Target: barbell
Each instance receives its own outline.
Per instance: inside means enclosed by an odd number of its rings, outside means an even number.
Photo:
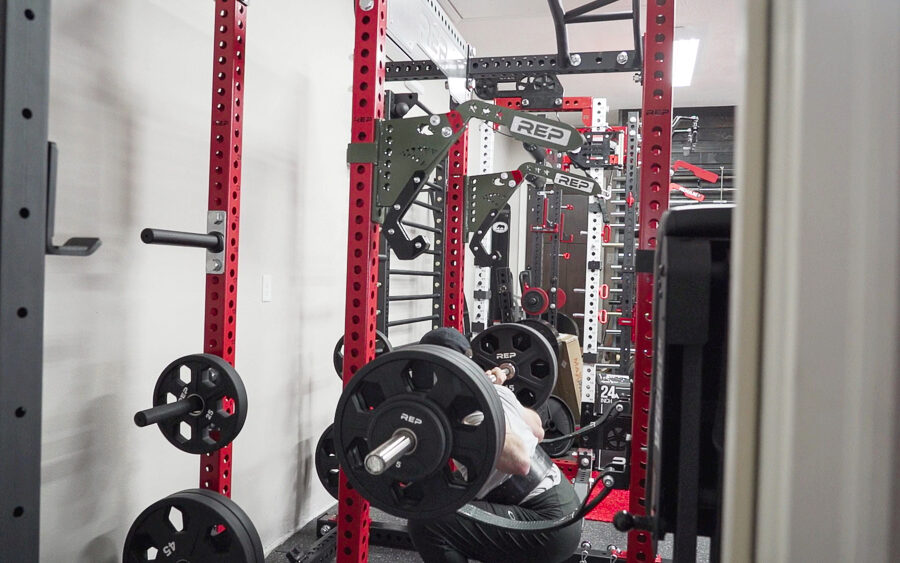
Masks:
[[[376,358],[361,368],[345,387],[337,405],[333,427],[333,452],[351,485],[375,507],[401,518],[430,519],[457,511],[474,520],[495,524],[498,517],[467,505],[481,490],[498,461],[505,439],[505,418],[499,396],[481,367],[458,352],[436,345],[416,344],[400,348]],[[557,520],[523,523],[502,519],[509,529],[548,530],[564,526],[581,517],[608,494],[608,485],[604,483],[605,492],[573,514]],[[561,439],[568,440],[595,429],[620,409],[615,408],[589,426]],[[337,473],[333,465],[326,475]]]

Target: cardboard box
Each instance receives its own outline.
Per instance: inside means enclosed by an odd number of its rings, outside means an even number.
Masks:
[[[553,393],[559,397],[568,405],[575,417],[576,425],[580,420],[581,388],[583,366],[582,353],[577,337],[569,334],[561,334],[558,339],[560,352],[559,359],[558,379]]]

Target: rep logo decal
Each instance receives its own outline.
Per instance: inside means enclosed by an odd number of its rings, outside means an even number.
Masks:
[[[499,359],[508,359],[515,358],[517,354],[514,352],[502,352],[496,354],[496,358]]]
[[[530,120],[519,116],[515,116],[510,126],[510,130],[512,133],[543,140],[555,144],[564,146],[568,144],[571,134],[569,130],[540,122]]]
[[[562,186],[571,188],[580,191],[589,193],[593,191],[595,185],[592,181],[572,175],[566,175],[561,173],[557,173],[553,181],[556,184]]]
[[[411,424],[418,425],[422,425],[422,419],[405,413],[401,413],[400,420],[406,421]]]

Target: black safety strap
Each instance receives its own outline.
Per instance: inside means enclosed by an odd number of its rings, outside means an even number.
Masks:
[[[624,411],[626,403],[623,401],[619,401],[612,404],[610,409],[596,420],[574,432],[561,436],[549,439],[542,440],[541,444],[550,444],[568,440],[579,437],[592,431],[608,421],[616,418]],[[622,408],[621,411],[616,408],[620,404]]]
[[[503,517],[468,504],[459,509],[457,513],[473,521],[506,529],[511,531],[532,532],[550,531],[566,527],[581,520],[608,496],[612,489],[604,484],[602,489],[595,498],[590,499],[591,494],[598,485],[603,483],[604,473],[595,481],[578,510],[557,519],[551,520],[521,521]]]

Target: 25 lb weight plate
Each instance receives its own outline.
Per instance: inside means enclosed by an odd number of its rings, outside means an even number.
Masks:
[[[337,406],[334,425],[334,448],[341,467],[352,485],[374,506],[401,518],[432,518],[453,512],[472,500],[485,483],[497,461],[505,438],[505,422],[499,397],[482,370],[462,354],[439,346],[416,344],[382,355],[360,369],[345,387]],[[399,433],[406,441],[402,456],[388,463],[375,475],[369,462],[381,446],[397,438]]]
[[[126,537],[123,553],[123,563],[142,563],[150,561],[201,563],[211,562],[234,563],[264,563],[265,558],[258,532],[246,513],[233,501],[216,493],[200,489],[191,489],[171,495],[155,503],[143,511],[133,523]]]
[[[533,409],[542,405],[552,393],[558,377],[558,369],[557,358],[550,343],[536,329],[517,323],[505,323],[492,326],[479,333],[472,341],[473,360],[484,369],[489,369],[505,363],[512,364],[515,368],[515,375],[504,384],[512,390],[522,405]]]
[[[575,432],[575,419],[571,410],[563,400],[555,395],[551,395],[546,403],[539,411],[542,420],[545,433],[545,439],[557,438]],[[566,455],[573,445],[574,438],[553,443],[540,443],[541,447],[552,457],[556,458]]]
[[[153,394],[153,408],[136,414],[134,419],[141,427],[154,422],[168,441],[177,448],[190,454],[203,454],[215,451],[232,442],[238,435],[246,420],[248,399],[245,388],[238,374],[230,364],[220,357],[209,354],[196,354],[182,357],[169,364],[158,378]],[[162,417],[157,414],[172,411]]]
[[[320,437],[315,452],[315,465],[317,474],[320,481],[323,486],[330,495],[337,500],[339,495],[339,463],[335,453],[333,424],[327,427]]]
[[[339,378],[343,380],[343,350],[344,336],[342,335],[336,343],[333,353],[333,364],[336,372]],[[392,351],[392,347],[387,336],[376,329],[375,354],[375,358],[384,353]]]

